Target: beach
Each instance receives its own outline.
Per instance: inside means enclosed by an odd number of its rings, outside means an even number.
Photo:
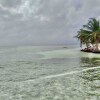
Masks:
[[[76,48],[68,47],[64,48],[63,46],[19,46],[17,47],[12,47],[0,48],[0,100],[100,100],[100,54],[95,54],[91,53],[81,52],[79,48],[75,47]]]

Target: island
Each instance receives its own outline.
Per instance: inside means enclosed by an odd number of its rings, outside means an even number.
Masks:
[[[75,36],[79,41],[80,39],[80,45],[82,48],[82,45],[85,45],[85,48],[80,50],[86,52],[100,53],[100,45],[99,47],[100,39],[100,24],[99,20],[98,20],[95,18],[90,18],[87,24],[86,25],[82,25],[84,26],[78,31],[76,36]]]

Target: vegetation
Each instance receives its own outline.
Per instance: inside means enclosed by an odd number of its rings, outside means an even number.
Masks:
[[[93,49],[95,49],[95,51],[99,51],[99,49],[98,45],[100,42],[100,24],[99,20],[97,20],[94,18],[90,18],[87,24],[82,26],[84,27],[82,28],[78,31],[78,33],[75,37],[79,39],[80,41],[80,45],[81,47],[84,43],[88,49],[89,48],[91,44],[93,48],[94,47]]]

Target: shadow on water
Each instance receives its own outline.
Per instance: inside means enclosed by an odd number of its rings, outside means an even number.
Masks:
[[[97,68],[95,69],[84,71],[78,75],[80,80],[82,84],[82,87],[84,87],[83,92],[84,90],[84,95],[85,95],[87,99],[85,100],[100,100],[100,68]],[[89,68],[92,67],[90,68],[95,67],[96,67],[100,66],[100,58],[94,58],[96,57],[91,58],[87,57],[81,57],[80,60],[80,67],[81,67],[85,68],[84,67]]]
[[[95,67],[100,66],[100,58],[94,58],[82,57],[81,59],[80,57],[80,62],[82,67]]]

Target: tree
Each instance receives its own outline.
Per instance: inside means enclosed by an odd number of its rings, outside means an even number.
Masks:
[[[81,46],[83,45],[81,44],[86,44],[87,49],[89,46],[89,44],[95,45],[97,47],[95,49],[98,51],[99,50],[98,45],[99,42],[100,44],[100,25],[99,20],[97,20],[94,18],[90,18],[87,24],[82,26],[84,27],[83,28],[79,30],[77,35],[75,37],[79,39],[80,41]]]
[[[91,32],[91,37],[90,35],[91,43],[91,44],[95,44],[96,45],[96,49],[98,52],[99,48],[98,50],[98,44],[100,41],[100,25],[99,20],[97,20],[94,18],[90,18],[88,24],[87,25],[83,25],[84,29],[85,27],[87,31]]]
[[[75,36],[80,40],[80,46],[82,46],[82,44],[85,44],[87,48],[90,46],[91,40],[90,42],[90,38],[91,34],[90,36],[91,32],[83,29],[79,29],[81,30],[77,32],[79,33]]]

